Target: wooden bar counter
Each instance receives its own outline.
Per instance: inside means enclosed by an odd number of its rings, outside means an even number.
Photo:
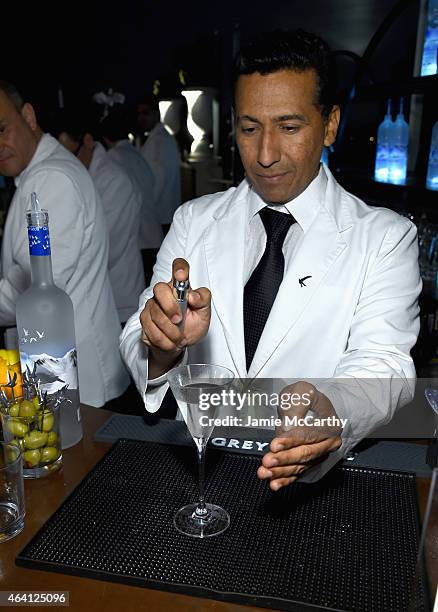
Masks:
[[[24,530],[14,538],[0,545],[0,591],[69,591],[69,610],[117,612],[131,610],[168,611],[201,612],[211,610],[226,612],[243,612],[250,609],[262,612],[261,608],[244,606],[150,589],[43,571],[22,568],[15,565],[15,557],[82,479],[107,451],[112,445],[93,441],[93,433],[112,415],[110,411],[83,406],[82,411],[84,431],[84,437],[81,442],[64,452],[64,464],[62,470],[46,478],[35,480],[25,480],[25,492],[26,514]],[[421,512],[425,508],[430,480],[417,478]],[[67,609],[62,607],[50,606],[54,609]]]

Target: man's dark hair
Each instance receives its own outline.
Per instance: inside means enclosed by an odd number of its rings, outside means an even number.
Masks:
[[[14,105],[19,113],[23,107],[24,103],[24,99],[23,98],[16,87],[12,84],[6,81],[0,80],[0,89],[10,100]]]
[[[50,127],[50,133],[57,139],[62,132],[66,132],[71,138],[77,142],[81,142],[86,133],[91,133],[95,139],[99,137],[99,131],[97,114],[93,108],[86,107],[84,108],[79,106],[72,110],[59,110],[53,118]]]
[[[127,139],[129,133],[135,131],[135,118],[131,108],[117,108],[111,109],[106,117],[104,117],[100,123],[99,130],[102,137],[106,137],[112,142],[118,142],[116,141]]]
[[[330,47],[320,36],[298,29],[293,31],[286,31],[278,30],[257,35],[257,36],[243,45],[236,58],[234,69],[234,81],[235,85],[240,75],[249,75],[257,72],[264,75],[287,69],[299,72],[313,69],[317,73],[318,97],[315,103],[320,106],[323,117],[327,119],[334,104],[336,88],[336,75],[333,57]]]
[[[137,102],[137,106],[142,105],[148,106],[152,111],[160,113],[159,112],[159,97],[153,94],[146,94],[139,98]]]

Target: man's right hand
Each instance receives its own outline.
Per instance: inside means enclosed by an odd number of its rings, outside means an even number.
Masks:
[[[172,280],[167,283],[160,282],[153,287],[154,297],[148,300],[140,316],[142,328],[142,340],[149,348],[149,367],[148,378],[152,380],[165,373],[177,362],[185,347],[195,344],[205,336],[209,328],[211,313],[211,292],[205,287],[189,290],[187,298],[187,311],[183,330],[181,331],[178,326],[182,319],[180,308],[176,300],[173,285],[173,280],[184,281],[189,278],[189,265],[186,260],[180,258],[173,260],[172,271]]]

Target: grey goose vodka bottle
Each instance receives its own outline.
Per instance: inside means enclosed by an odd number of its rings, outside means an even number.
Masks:
[[[31,269],[31,286],[18,297],[16,308],[16,318],[20,353],[21,369],[25,373],[27,365],[32,372],[35,367],[36,375],[40,382],[41,391],[51,395],[68,385],[66,396],[60,407],[60,428],[62,448],[68,448],[80,441],[83,435],[80,412],[73,304],[67,293],[54,284],[52,269],[48,211],[41,209],[35,193],[31,195],[31,210],[26,211]]]

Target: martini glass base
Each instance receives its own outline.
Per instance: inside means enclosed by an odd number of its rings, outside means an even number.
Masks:
[[[181,508],[174,516],[174,524],[177,530],[186,535],[201,538],[205,538],[215,536],[224,532],[228,527],[230,523],[230,518],[227,512],[219,506],[207,503],[205,507],[208,513],[205,518],[198,518],[195,513],[198,503],[193,503]]]

